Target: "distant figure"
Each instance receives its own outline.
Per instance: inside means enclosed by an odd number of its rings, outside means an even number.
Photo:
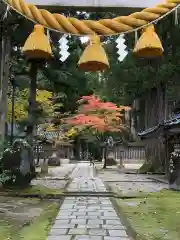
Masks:
[[[93,157],[91,155],[89,156],[90,166],[93,166],[93,168],[95,163]]]
[[[94,168],[94,160],[92,159],[90,159],[90,166],[93,166]]]

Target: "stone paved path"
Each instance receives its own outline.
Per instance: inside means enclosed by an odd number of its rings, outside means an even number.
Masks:
[[[48,240],[129,240],[125,229],[115,211],[109,198],[105,197],[92,197],[66,197],[56,218],[54,225],[49,233]],[[92,167],[87,164],[89,163],[79,163],[70,176],[74,178],[67,191],[90,191],[95,192],[102,191],[106,191],[105,187],[103,183],[100,179],[93,177],[93,171]]]

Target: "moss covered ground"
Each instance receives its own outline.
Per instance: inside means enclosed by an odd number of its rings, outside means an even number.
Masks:
[[[126,199],[123,200],[117,199],[116,202],[120,212],[122,212],[125,217],[129,222],[133,229],[137,233],[136,240],[180,240],[180,193],[168,190],[155,193],[151,193],[143,197],[142,194],[140,198]]]

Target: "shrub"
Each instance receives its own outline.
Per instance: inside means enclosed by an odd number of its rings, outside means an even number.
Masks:
[[[169,167],[169,174],[170,172],[169,179],[169,183],[172,184],[177,181],[179,181],[180,177],[179,178],[180,166],[180,151],[176,151],[178,150],[174,151],[173,151],[170,156]]]
[[[25,140],[20,139],[16,140],[15,140],[11,148],[7,148],[4,152],[2,157],[0,160],[0,182],[5,186],[17,186],[21,187],[23,186],[27,186],[35,176],[35,167],[33,155],[33,151],[31,147]]]

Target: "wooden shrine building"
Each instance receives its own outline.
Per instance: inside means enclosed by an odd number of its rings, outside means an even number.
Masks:
[[[161,123],[151,128],[145,130],[137,134],[144,142],[148,142],[150,140],[156,139],[156,141],[161,141],[164,151],[163,150],[159,153],[162,154],[164,157],[164,163],[166,167],[166,172],[169,172],[169,163],[172,152],[180,151],[180,114],[176,114],[173,118],[170,119],[165,121],[165,120]]]

